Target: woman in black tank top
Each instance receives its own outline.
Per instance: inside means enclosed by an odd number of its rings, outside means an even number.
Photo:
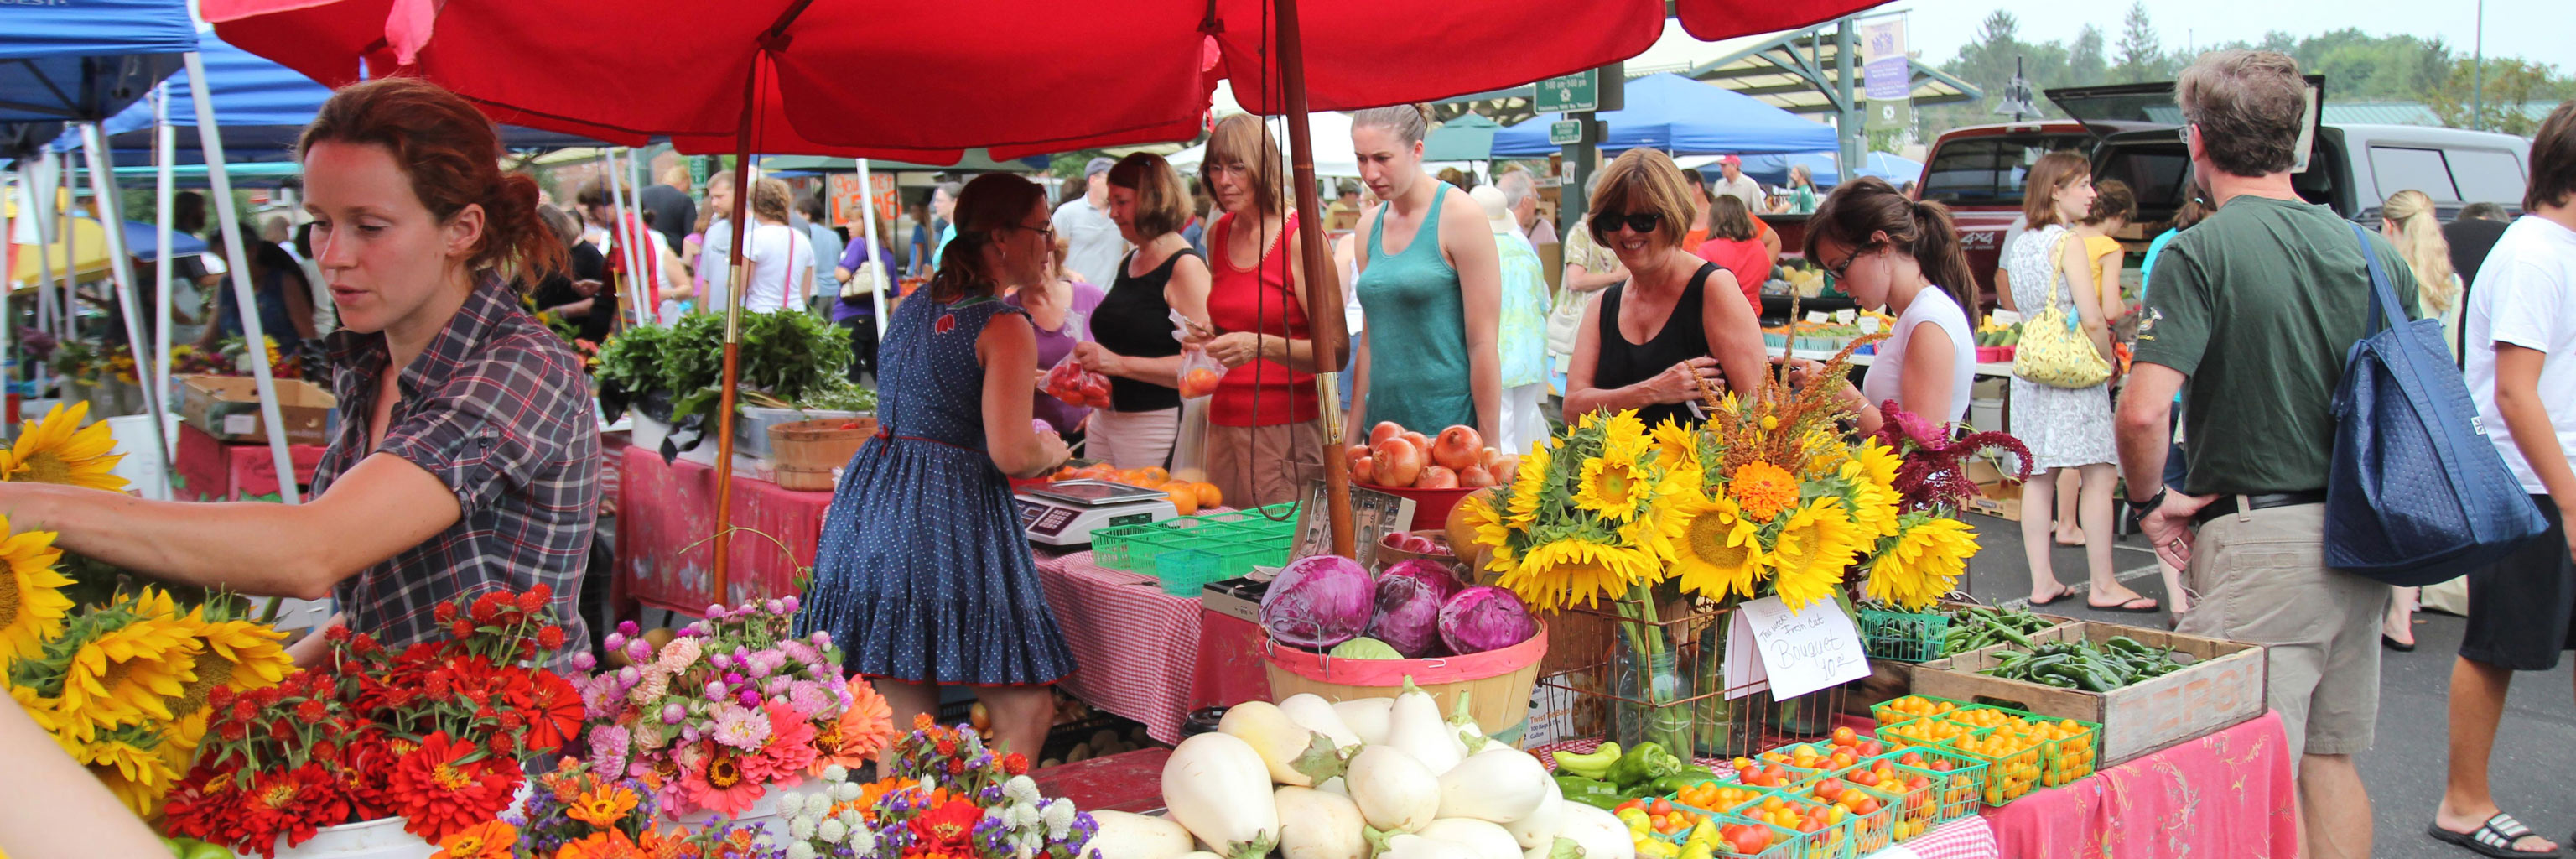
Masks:
[[[1604,170],[1589,227],[1601,244],[1615,252],[1633,275],[1628,282],[1606,290],[1587,311],[1570,364],[1563,414],[1569,423],[1590,412],[1634,409],[1649,427],[1667,419],[1691,426],[1703,421],[1688,405],[1702,400],[1701,379],[1747,398],[1757,391],[1767,369],[1757,316],[1747,302],[1706,300],[1709,293],[1728,298],[1741,292],[1732,274],[1682,248],[1683,232],[1693,211],[1679,169],[1660,151],[1637,149],[1623,154]]]

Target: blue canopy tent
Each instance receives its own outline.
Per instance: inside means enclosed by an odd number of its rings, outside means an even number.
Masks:
[[[120,222],[128,254],[138,260],[158,258],[160,251],[156,224],[127,220]],[[207,253],[210,248],[201,238],[184,233],[174,233],[168,251],[171,256],[187,256]]]
[[[1818,152],[1745,156],[1741,168],[1743,173],[1768,186],[1785,186],[1791,165],[1807,165],[1818,190],[1830,190],[1841,182],[1837,152]],[[1877,177],[1897,185],[1920,178],[1924,165],[1889,153],[1873,151],[1867,154],[1866,162],[1856,172],[1860,175]],[[1687,164],[1685,166],[1714,175],[1713,165]]]
[[[1614,153],[1641,147],[1658,149],[1674,155],[1812,152],[1836,147],[1835,130],[1747,96],[1673,74],[1657,74],[1626,81],[1626,109],[1597,114],[1609,126],[1602,150]],[[1537,157],[1561,151],[1561,147],[1548,142],[1548,123],[1533,120],[1496,132],[1490,153],[1495,157]]]

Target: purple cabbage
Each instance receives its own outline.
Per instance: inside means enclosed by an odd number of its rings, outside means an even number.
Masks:
[[[1443,641],[1454,654],[1466,655],[1517,645],[1537,633],[1537,623],[1522,600],[1510,590],[1493,586],[1477,586],[1463,589],[1443,603],[1439,612],[1438,629]]]
[[[1291,561],[1268,586],[1261,604],[1261,623],[1277,641],[1319,650],[1328,649],[1364,634],[1372,617],[1373,581],[1366,569],[1354,560],[1332,555],[1316,555]]]
[[[1382,572],[1375,587],[1375,611],[1369,631],[1370,636],[1387,643],[1405,658],[1420,658],[1441,655],[1443,646],[1438,624],[1441,606],[1463,587],[1450,570],[1437,562],[1423,559],[1410,559],[1391,565]]]

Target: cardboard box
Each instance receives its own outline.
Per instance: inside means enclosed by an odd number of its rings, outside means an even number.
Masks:
[[[2034,642],[2077,640],[2101,642],[2123,634],[2151,647],[2181,651],[2195,660],[2186,668],[2103,693],[2061,688],[1975,673],[1995,664],[2001,645],[1920,665],[1913,679],[1913,692],[1963,701],[1998,704],[2056,718],[2072,718],[2102,724],[2102,767],[2111,766],[2258,716],[2266,710],[2267,660],[2263,646],[2094,622],[2074,622],[2031,636]]]
[[[1969,500],[1965,511],[2016,521],[2021,520],[2021,483],[2008,480],[1998,467],[1985,459],[1975,459],[1968,462],[1966,477],[1978,487],[1980,496]]]
[[[267,436],[255,380],[249,377],[207,376],[180,376],[184,389],[181,413],[185,421],[225,443],[266,443]],[[327,446],[331,441],[329,433],[337,403],[334,396],[322,388],[300,379],[275,379],[275,387],[280,415],[289,444]]]

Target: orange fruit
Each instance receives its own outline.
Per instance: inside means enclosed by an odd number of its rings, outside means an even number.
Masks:
[[[1157,485],[1171,479],[1171,475],[1161,466],[1149,466],[1138,470],[1139,479],[1147,482],[1146,485]]]
[[[1185,484],[1164,487],[1167,497],[1173,503],[1180,515],[1195,515],[1199,508],[1195,492]]]
[[[1222,495],[1218,487],[1211,483],[1200,482],[1192,484],[1198,505],[1203,508],[1211,508],[1222,506]]]

